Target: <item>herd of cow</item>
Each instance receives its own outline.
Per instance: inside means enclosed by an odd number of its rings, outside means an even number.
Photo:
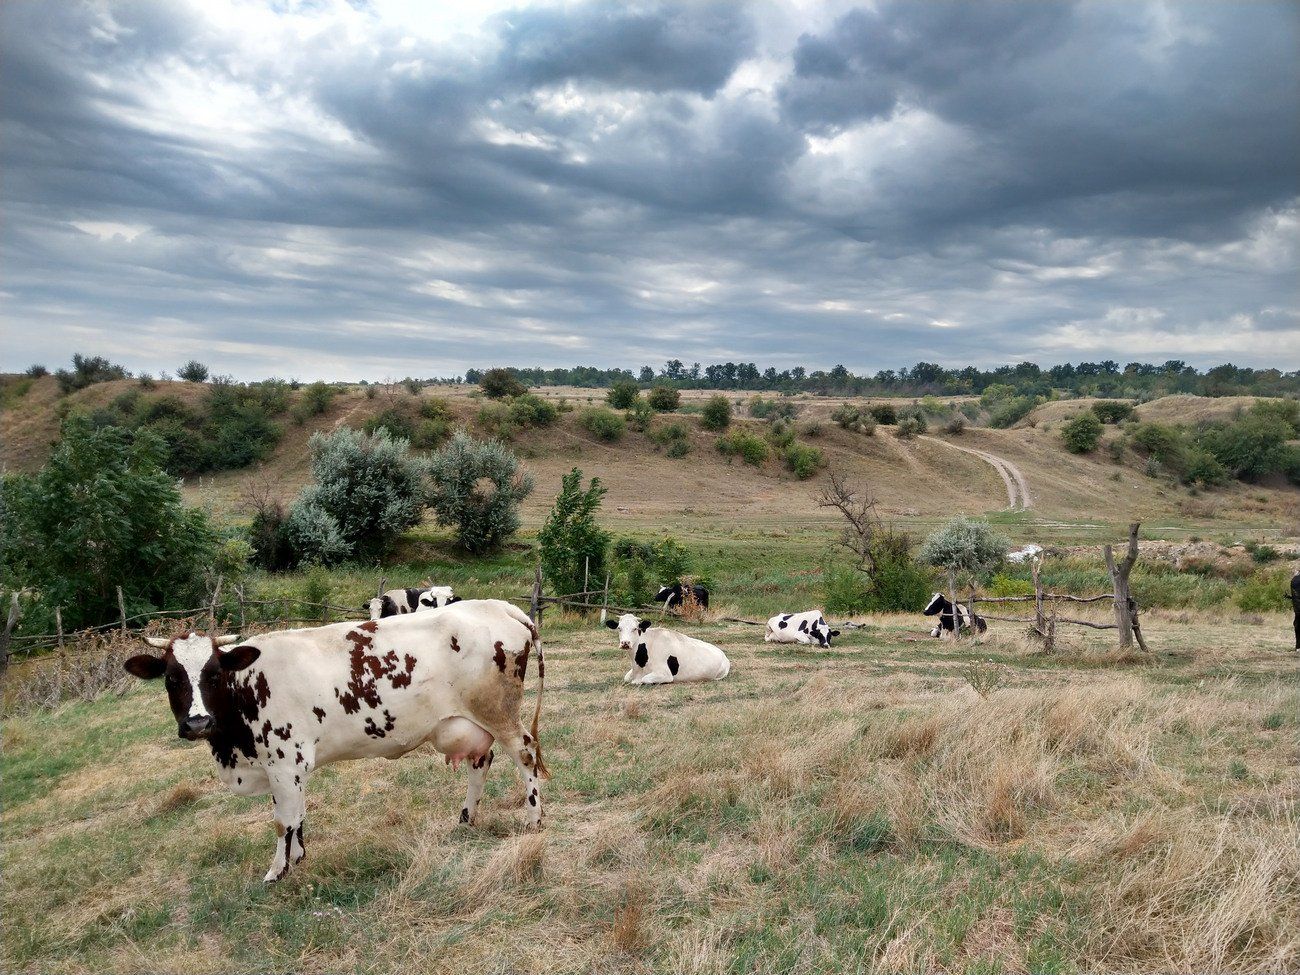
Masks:
[[[548,777],[538,733],[545,673],[540,634],[528,615],[507,601],[459,598],[447,586],[390,590],[368,602],[369,620],[260,634],[248,641],[193,632],[172,638],[145,638],[161,655],[140,654],[125,661],[126,671],[142,679],[163,678],[181,739],[208,741],[222,782],[237,795],[272,795],[278,840],[266,882],[280,880],[304,855],[305,789],[310,773],[323,765],[356,758],[396,758],[429,741],[451,766],[468,765],[468,788],[459,821],[474,825],[486,777],[498,750],[514,763],[524,783],[526,823],[536,829],[542,822],[541,782]],[[722,649],[628,613],[605,624],[618,632],[620,649],[632,653],[632,666],[623,679],[634,686],[724,679],[732,670]],[[765,641],[829,647],[836,636],[819,610],[774,616],[766,623]],[[528,663],[534,650],[537,657],[538,700],[527,731],[519,718]],[[675,586],[662,589],[657,600],[670,610],[689,598],[707,607],[708,590]],[[951,607],[938,593],[925,612],[941,617],[934,636],[953,626]]]

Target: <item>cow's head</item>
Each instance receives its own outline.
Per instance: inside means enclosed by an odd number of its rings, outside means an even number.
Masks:
[[[616,619],[608,619],[605,625],[611,629],[617,630],[619,634],[620,649],[631,650],[635,648],[640,641],[640,636],[646,632],[653,624],[650,620],[642,620],[633,614],[625,614]]]
[[[681,597],[681,585],[678,583],[671,586],[662,586],[655,598],[655,602],[663,602],[673,596]]]
[[[923,615],[930,616],[936,615],[944,611],[948,608],[948,604],[947,600],[942,593],[935,592],[923,611]]]
[[[423,592],[419,598],[419,603],[422,608],[439,608],[460,601],[461,597],[455,596],[451,587],[441,586],[443,587],[432,587]]]
[[[261,651],[252,645],[237,646],[227,652],[217,649],[238,642],[238,635],[226,635],[215,638],[192,632],[187,635],[171,639],[152,637],[144,638],[149,645],[164,651],[162,655],[142,654],[131,657],[123,664],[128,673],[145,680],[165,677],[165,684],[170,704],[178,723],[178,735],[185,740],[196,740],[208,737],[212,731],[213,720],[208,701],[225,674],[245,669],[259,658]]]
[[[829,625],[822,616],[819,615],[818,619],[813,623],[809,631],[812,638],[817,641],[820,647],[825,648],[830,648],[832,638],[840,635],[840,631],[830,629]]]
[[[378,620],[397,614],[398,610],[392,598],[387,595],[381,595],[367,601],[361,608],[368,612],[370,620]]]

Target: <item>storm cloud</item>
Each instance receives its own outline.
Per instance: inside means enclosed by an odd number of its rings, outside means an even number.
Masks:
[[[1300,8],[1288,3],[625,3],[512,6],[436,16],[418,2],[140,2],[69,4],[18,0],[0,7],[0,162],[3,166],[0,299],[7,369],[93,352],[156,374],[194,356],[238,377],[365,378],[454,374],[486,364],[623,366],[727,359],[872,371],[924,359],[951,365],[1133,358],[1300,368],[1300,67]]]

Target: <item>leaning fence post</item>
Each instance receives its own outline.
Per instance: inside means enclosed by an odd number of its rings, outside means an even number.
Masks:
[[[115,586],[120,618],[120,631],[125,634],[127,629],[127,621],[123,593],[121,586]]]
[[[535,570],[534,585],[531,598],[530,607],[530,618],[535,626],[540,629],[542,576],[540,560],[536,563]]]
[[[1046,639],[1047,635],[1043,601],[1044,597],[1040,575],[1041,565],[1041,556],[1034,556],[1031,560],[1031,571],[1034,589],[1035,605],[1035,627],[1041,638]]]
[[[239,583],[235,588],[237,598],[238,608],[239,628],[241,635],[246,628],[245,617],[245,605],[243,584]]]
[[[12,632],[21,613],[21,609],[18,594],[15,590],[11,595],[11,599],[3,632],[0,636],[0,671],[6,670],[10,654],[9,650]]]
[[[385,590],[386,584],[386,575],[381,575],[376,594],[377,598],[382,596]]]
[[[64,647],[64,633],[60,607],[55,606],[55,616],[57,640],[57,646],[61,651]]]
[[[216,609],[223,581],[222,577],[218,575],[214,588],[209,608],[209,621],[208,629],[210,634],[216,633]]]
[[[590,557],[586,556],[584,560],[583,602],[586,603],[588,598],[590,561]]]
[[[608,570],[606,576],[604,586],[604,590],[602,606],[600,618],[600,623],[603,625],[606,621],[608,611],[609,599],[610,577],[610,573]]]

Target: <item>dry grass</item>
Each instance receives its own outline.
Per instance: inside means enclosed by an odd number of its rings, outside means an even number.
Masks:
[[[287,881],[267,890],[259,882],[274,839],[267,801],[234,798],[216,786],[208,755],[175,739],[164,701],[147,690],[18,715],[6,722],[3,970],[29,972],[468,972],[1017,972],[1284,971],[1300,966],[1300,837],[1296,741],[1300,691],[1280,615],[1253,627],[1151,614],[1147,639],[1167,653],[1139,664],[1098,662],[1106,637],[1081,636],[1077,654],[1044,658],[1010,636],[961,646],[902,642],[892,618],[847,635],[831,653],[763,646],[750,628],[713,626],[696,631],[726,648],[735,670],[718,684],[628,690],[603,630],[553,634],[548,642],[547,757],[554,773],[544,833],[522,832],[518,788],[502,766],[490,778],[477,830],[455,824],[465,782],[423,749],[396,762],[362,761],[323,770],[310,785],[307,861]],[[981,699],[962,673],[993,656],[1002,684]]]

